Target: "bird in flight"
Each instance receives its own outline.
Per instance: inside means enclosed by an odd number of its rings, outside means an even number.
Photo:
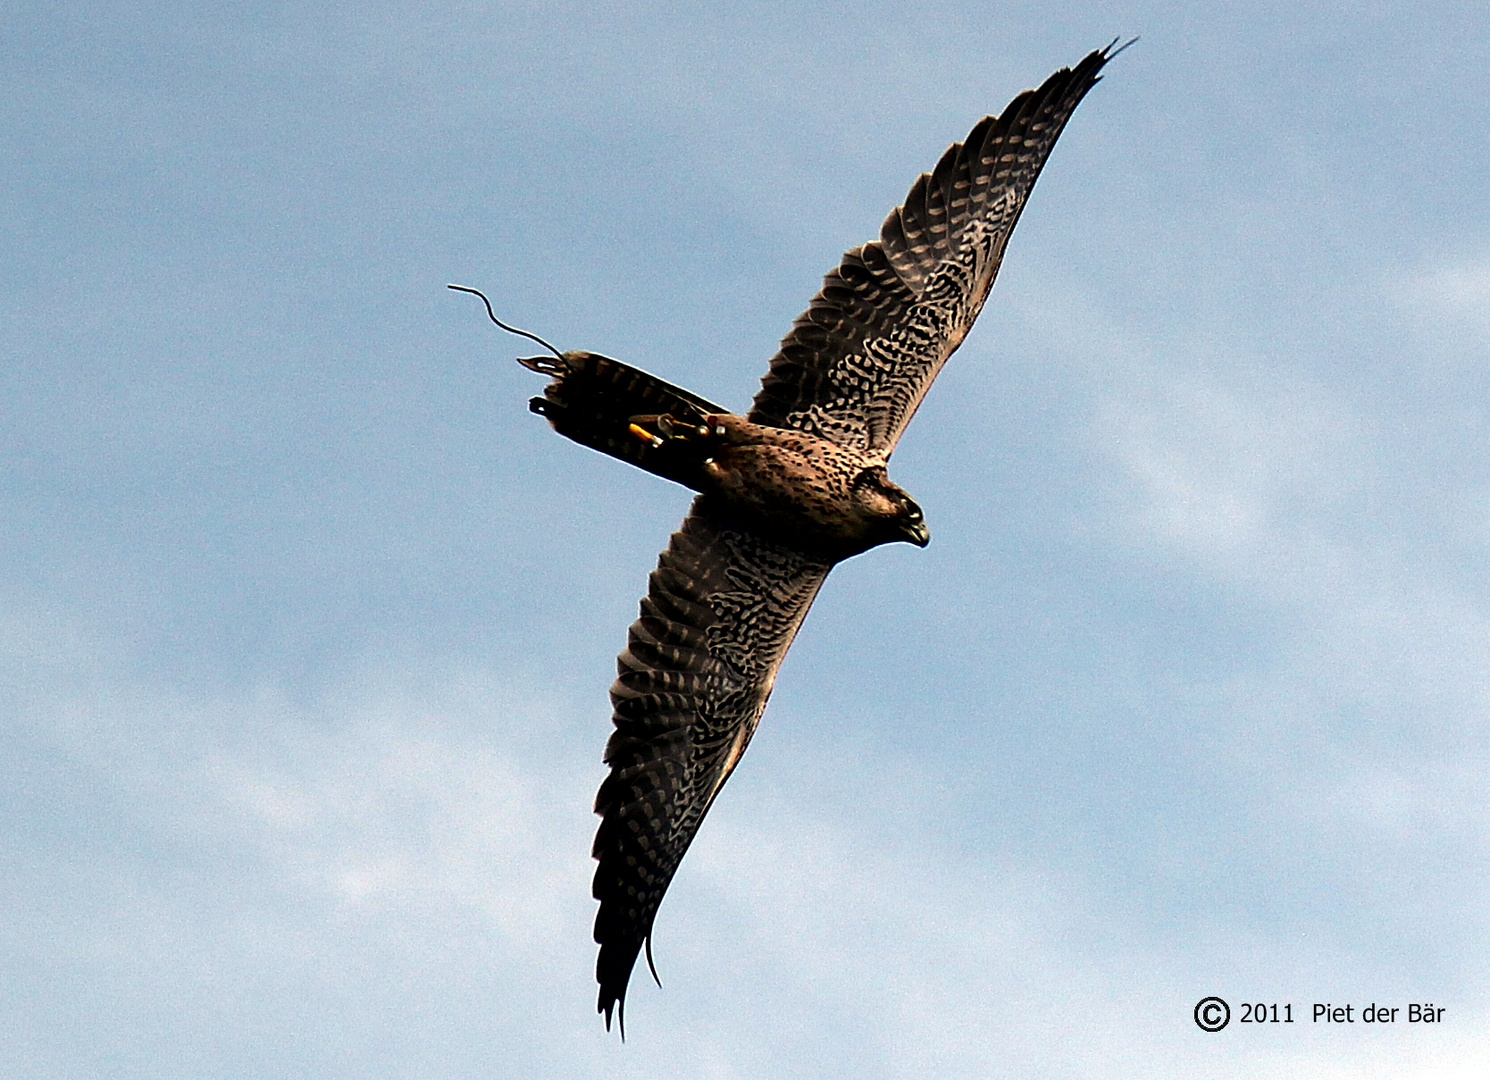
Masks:
[[[757,729],[785,654],[833,565],[885,542],[904,541],[924,547],[930,536],[920,506],[886,475],[889,456],[944,363],[965,339],[992,287],[1012,231],[1044,164],[1070,116],[1117,51],[1115,42],[1016,97],[1000,115],[987,117],[914,183],[903,205],[888,214],[877,241],[849,250],[781,344],[749,412],[742,416],[616,360],[580,350],[518,361],[552,380],[529,407],[567,437],[700,493],[653,572],[610,693],[615,727],[604,753],[609,770],[594,807],[601,820],[594,843],[598,1001],[608,1030],[616,1011],[624,1038],[624,1001],[632,971],[643,946],[655,980],[650,941],[658,906],[697,830]]]

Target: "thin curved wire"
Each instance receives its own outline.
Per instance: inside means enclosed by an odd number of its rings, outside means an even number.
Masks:
[[[551,344],[537,335],[529,332],[506,324],[497,318],[494,313],[491,305],[485,294],[476,289],[453,284],[448,284],[447,288],[452,290],[465,292],[478,296],[484,303],[489,317],[493,323],[502,329],[511,333],[526,337],[542,345],[562,361],[564,356]]]

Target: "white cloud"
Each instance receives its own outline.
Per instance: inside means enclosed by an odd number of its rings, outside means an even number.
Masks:
[[[1490,264],[1469,263],[1432,270],[1407,282],[1400,295],[1429,319],[1446,316],[1465,320],[1485,330],[1490,330]]]
[[[1446,831],[1483,838],[1487,831],[1486,718],[1490,713],[1490,610],[1472,581],[1444,576],[1432,535],[1393,537],[1393,496],[1383,471],[1389,464],[1365,449],[1370,423],[1319,389],[1294,380],[1250,385],[1166,372],[1135,380],[1138,388],[1102,399],[1100,442],[1115,469],[1105,506],[1116,537],[1133,552],[1162,551],[1174,560],[1163,572],[1220,587],[1233,603],[1265,620],[1271,649],[1264,666],[1226,686],[1196,688],[1232,720],[1225,743],[1228,761],[1253,771],[1260,791],[1288,777],[1304,819],[1336,818],[1341,829],[1391,844]]]
[[[769,784],[729,791],[699,838],[663,911],[657,954],[669,989],[657,992],[639,971],[628,1011],[631,1041],[619,1049],[591,1015],[588,860],[597,732],[571,742],[567,719],[532,688],[470,670],[361,673],[311,707],[264,693],[204,696],[150,686],[86,645],[86,633],[19,632],[10,620],[10,640],[49,660],[24,686],[25,711],[45,748],[30,767],[57,753],[81,763],[88,786],[112,787],[116,819],[90,824],[116,853],[93,870],[75,841],[52,842],[50,858],[74,870],[12,891],[11,951],[29,933],[27,948],[70,960],[87,980],[141,1002],[93,1031],[86,1046],[127,1057],[145,1052],[135,1031],[145,1022],[211,1059],[238,1054],[220,1033],[238,1031],[273,1058],[316,1029],[324,1051],[382,1039],[376,1016],[397,1015],[399,1056],[371,1073],[443,1066],[426,1042],[446,1038],[467,1058],[459,1076],[547,1061],[556,1075],[622,1074],[811,1075],[838,1068],[869,1076],[1195,1076],[1368,1075],[1384,1062],[1405,1076],[1469,1067],[1484,1051],[1478,1019],[1456,1002],[1454,1026],[1385,1046],[1303,1030],[1199,1037],[1188,1011],[1217,982],[1322,993],[1363,962],[1337,941],[1304,955],[1271,933],[1217,952],[1135,936],[1125,912],[1103,910],[1108,887],[1027,855],[972,854],[926,819],[877,806],[867,814],[819,797],[822,768],[887,779],[909,793],[938,787],[915,761],[825,757]],[[1431,795],[1388,775],[1358,779],[1375,828],[1399,835],[1429,812]],[[29,1044],[53,1059],[35,1075],[66,1075],[78,1062],[40,997],[28,1011]],[[191,1054],[154,1056],[156,1075],[189,1075]],[[59,918],[44,890],[66,888],[69,913]],[[1247,934],[1228,916],[1217,931]]]
[[[1212,376],[1159,369],[1144,373],[1128,386],[1111,391],[1100,401],[1097,441],[1132,487],[1126,502],[1147,534],[1190,560],[1211,565],[1222,559],[1237,573],[1244,562],[1269,572],[1300,569],[1299,560],[1327,557],[1309,531],[1318,527],[1318,517],[1353,494],[1362,485],[1364,464],[1358,421],[1319,389],[1301,380],[1270,384],[1257,372],[1255,385],[1226,384]]]
[[[375,718],[337,723],[329,732],[299,733],[288,748],[282,739],[275,755],[213,752],[199,766],[204,797],[218,800],[237,817],[245,841],[312,895],[345,907],[402,907],[432,915],[463,909],[488,920],[507,941],[529,948],[551,943],[562,927],[563,897],[586,884],[581,859],[589,823],[581,813],[591,779],[552,772],[534,775],[534,762],[516,759],[511,749],[450,730],[438,704],[385,701],[368,703]],[[487,707],[470,719],[493,724],[513,721],[512,711]],[[568,844],[554,844],[555,834],[566,836]]]

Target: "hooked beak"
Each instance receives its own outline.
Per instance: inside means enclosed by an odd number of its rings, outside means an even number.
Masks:
[[[918,520],[913,522],[905,522],[902,531],[902,538],[924,549],[930,542],[930,532],[924,520]]]

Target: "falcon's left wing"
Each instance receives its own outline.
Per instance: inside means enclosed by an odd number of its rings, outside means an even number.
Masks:
[[[841,444],[890,454],[943,364],[962,342],[988,297],[1008,240],[1037,178],[1070,116],[1116,50],[1110,47],[1090,53],[1075,69],[1061,69],[1039,88],[1017,96],[998,117],[987,117],[973,128],[966,141],[950,147],[931,174],[923,174],[882,226],[880,240],[849,251],[780,346],[747,418],[753,422],[809,432]]]
[[[598,863],[592,892],[600,904],[593,935],[601,947],[597,964],[600,1008],[609,1027],[613,1009],[620,1009],[624,1034],[624,995],[640,949],[650,938],[657,907],[709,807],[743,753],[760,720],[782,660],[831,566],[732,523],[725,509],[700,496],[660,560],[618,663],[619,677],[611,689],[615,727],[604,756],[611,771],[597,794],[596,812],[603,816],[592,851]]]

